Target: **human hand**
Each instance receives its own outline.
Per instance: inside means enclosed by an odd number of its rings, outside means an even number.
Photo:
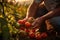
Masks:
[[[36,28],[34,27],[39,27],[40,29],[40,27],[44,21],[45,20],[41,17],[39,18],[37,18],[32,24],[33,27]]]

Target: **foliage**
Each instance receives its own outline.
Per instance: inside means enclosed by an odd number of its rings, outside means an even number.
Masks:
[[[28,5],[21,5],[18,3],[14,4],[11,2],[8,3],[7,0],[6,1],[0,3],[0,9],[1,9],[0,12],[0,34],[4,33],[3,34],[3,36],[4,40],[9,40],[9,39],[13,40],[10,38],[12,34],[17,34],[17,33],[19,30],[14,27],[18,26],[17,24],[16,26],[17,20],[25,18]],[[2,3],[2,6],[1,4]]]

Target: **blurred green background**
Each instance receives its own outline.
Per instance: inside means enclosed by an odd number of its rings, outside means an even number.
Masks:
[[[7,1],[9,0],[0,0],[0,40],[18,40],[18,35],[19,29],[15,28],[19,26],[15,24],[18,22],[17,21],[21,19],[25,18],[28,6],[30,5],[28,4],[24,4],[26,3],[20,4],[19,3],[19,2],[14,1],[16,0]]]

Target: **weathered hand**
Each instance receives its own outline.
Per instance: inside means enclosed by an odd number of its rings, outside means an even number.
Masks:
[[[33,27],[40,27],[44,21],[44,19],[40,17],[41,18],[37,18],[32,24]]]

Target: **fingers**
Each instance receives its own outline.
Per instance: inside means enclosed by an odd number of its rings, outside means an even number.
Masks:
[[[31,26],[35,27],[39,27],[40,26],[39,23],[35,22],[31,24],[33,25]]]
[[[32,26],[34,26],[36,22],[34,22],[33,21]]]
[[[34,27],[39,26],[40,22],[39,23],[39,18],[37,18],[32,24],[33,27],[36,26]]]
[[[39,24],[35,24],[34,26],[33,24],[33,28],[40,28],[40,25]]]
[[[38,18],[31,24],[34,25],[38,23]]]
[[[33,27],[38,27],[40,25],[38,24],[37,24]]]

